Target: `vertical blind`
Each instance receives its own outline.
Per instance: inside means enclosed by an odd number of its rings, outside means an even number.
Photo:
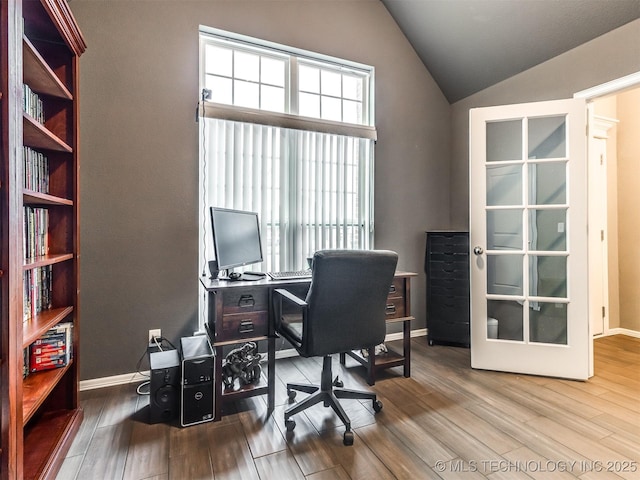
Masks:
[[[267,271],[299,270],[306,267],[306,258],[319,249],[349,248],[360,249],[373,248],[373,140],[359,137],[299,130],[274,126],[203,117],[201,154],[202,196],[205,202],[201,209],[203,236],[202,265],[214,258],[207,207],[214,206],[259,212],[264,262],[251,268]]]

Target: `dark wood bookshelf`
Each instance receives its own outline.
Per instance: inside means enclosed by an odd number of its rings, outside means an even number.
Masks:
[[[0,148],[2,167],[0,171],[0,353],[0,401],[0,480],[55,479],[84,415],[78,401],[79,370],[78,365],[80,323],[79,308],[79,212],[78,101],[79,57],[87,47],[66,0],[17,0],[0,3],[0,125],[2,133]],[[33,343],[58,324],[72,322],[71,357],[66,365],[58,368],[25,374],[25,354]],[[25,206],[34,207],[39,212],[46,208],[46,222],[28,222],[29,228],[47,225],[46,242],[41,243],[42,233],[30,231],[25,237]],[[46,254],[25,260],[25,241],[37,237],[28,250],[42,252],[41,245],[49,246]],[[29,178],[23,162],[24,147],[29,147],[39,155],[36,160],[29,160]],[[28,96],[38,110],[25,111],[23,95],[25,85],[34,94]],[[34,297],[30,285],[37,285],[35,292],[45,291],[45,301],[28,300],[25,296]],[[48,159],[48,183],[39,183],[45,173],[40,153]],[[42,274],[34,269],[48,267]],[[49,286],[40,290],[39,283]]]

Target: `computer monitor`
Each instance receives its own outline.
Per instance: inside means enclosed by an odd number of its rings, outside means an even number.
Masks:
[[[214,250],[219,270],[227,270],[227,274],[233,268],[258,263],[263,261],[258,213],[252,212],[216,207],[210,207],[212,225]]]

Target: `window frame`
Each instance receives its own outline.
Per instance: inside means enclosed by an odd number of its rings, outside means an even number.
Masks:
[[[200,92],[203,92],[204,115],[214,118],[234,119],[219,115],[230,115],[229,111],[248,114],[265,118],[257,123],[272,125],[270,118],[283,116],[306,120],[307,125],[316,121],[326,125],[333,125],[333,133],[353,135],[354,126],[362,127],[366,134],[356,135],[376,139],[370,131],[375,129],[374,89],[375,67],[326,55],[312,52],[214,28],[200,25],[199,30],[200,53],[199,64],[199,71]],[[285,59],[285,110],[281,113],[272,111],[213,102],[204,102],[204,89],[206,89],[205,52],[207,45],[213,45],[274,58]],[[313,117],[306,117],[298,115],[299,95],[298,69],[300,64],[314,66],[321,69],[361,77],[363,89],[362,96],[362,123],[356,124]],[[350,126],[351,133],[342,133],[339,126]],[[314,129],[315,127],[311,125],[305,129]],[[346,100],[342,95],[341,100]]]

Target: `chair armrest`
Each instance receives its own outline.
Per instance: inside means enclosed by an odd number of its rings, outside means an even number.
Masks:
[[[275,289],[274,292],[279,295],[283,297],[287,300],[301,308],[305,308],[309,305],[303,300],[288,291],[284,289]]]

